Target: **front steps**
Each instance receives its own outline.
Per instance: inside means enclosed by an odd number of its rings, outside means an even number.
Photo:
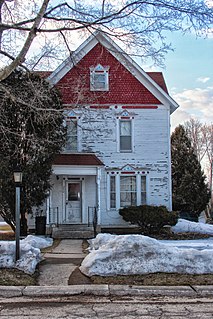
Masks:
[[[87,239],[94,238],[94,231],[93,227],[85,225],[60,225],[56,227],[53,227],[52,230],[52,238],[63,239]]]

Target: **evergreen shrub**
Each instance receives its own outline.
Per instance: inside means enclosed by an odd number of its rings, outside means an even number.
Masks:
[[[142,205],[140,206],[132,206],[120,209],[119,213],[123,218],[126,221],[131,223],[132,224],[137,224],[140,228],[142,233],[146,235],[159,234],[162,230],[162,229],[165,225],[169,225],[172,226],[176,224],[178,219],[178,214],[175,212],[169,212],[165,206],[158,206]]]

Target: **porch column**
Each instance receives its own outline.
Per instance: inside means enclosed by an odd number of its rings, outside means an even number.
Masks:
[[[50,190],[47,198],[46,201],[46,224],[49,225],[50,223]]]
[[[62,224],[63,224],[66,219],[66,179],[63,175],[62,177],[63,178],[62,181],[62,214],[60,214],[59,219],[59,223]]]
[[[97,209],[98,225],[102,224],[101,223],[101,215],[100,210],[101,194],[100,186],[101,178],[101,171],[99,167],[97,167],[96,183],[97,185]]]

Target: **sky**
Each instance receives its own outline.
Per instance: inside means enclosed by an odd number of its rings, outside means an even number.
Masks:
[[[165,57],[165,69],[155,69],[163,72],[168,88],[170,94],[179,105],[179,109],[175,111],[171,117],[171,125],[172,130],[178,125],[183,123],[191,117],[198,118],[201,122],[209,124],[213,122],[213,111],[212,113],[213,105],[213,36],[209,36],[209,38],[196,38],[194,34],[187,34],[183,36],[179,33],[174,33],[169,37],[169,41],[171,41],[174,51],[169,52]]]

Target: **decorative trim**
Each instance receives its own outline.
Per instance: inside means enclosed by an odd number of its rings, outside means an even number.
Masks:
[[[122,106],[123,109],[158,109],[158,106],[148,105],[144,106]]]
[[[90,105],[90,108],[93,109],[108,109],[111,107],[108,105]]]
[[[125,175],[130,174],[134,174],[135,175],[136,174],[135,171],[128,171],[130,172],[126,171],[122,171],[121,174],[127,174]]]
[[[133,172],[133,170],[135,174],[135,169],[132,165],[128,164],[124,166],[121,168],[122,173],[123,172]]]

